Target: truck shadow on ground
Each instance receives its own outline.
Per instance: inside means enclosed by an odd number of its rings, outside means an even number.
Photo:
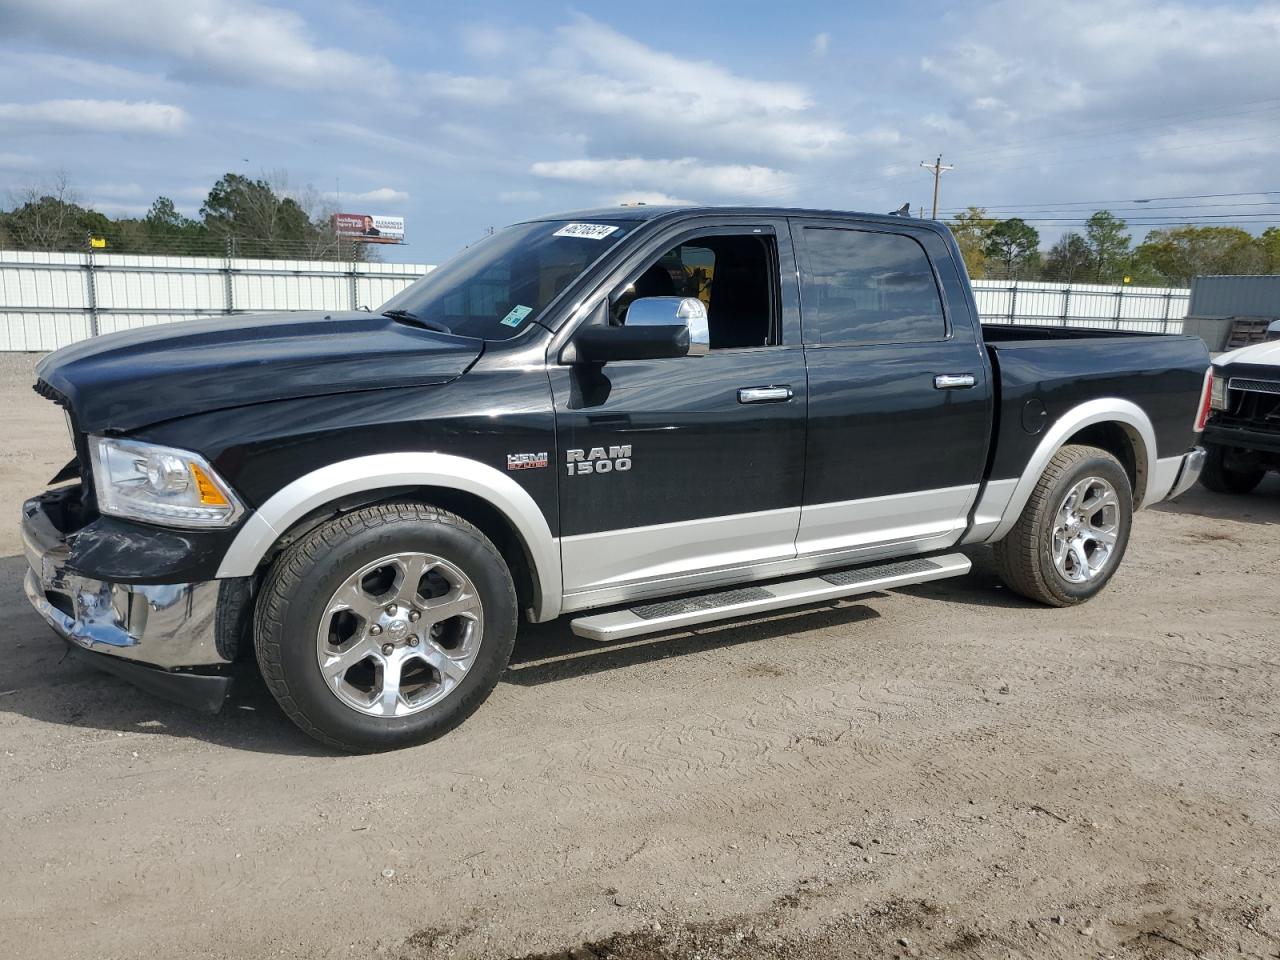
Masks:
[[[797,632],[845,627],[878,618],[881,614],[866,605],[845,602],[793,608],[749,620],[727,620],[619,641],[602,643],[578,637],[572,633],[566,617],[552,623],[527,626],[522,629],[503,682],[529,686],[582,677],[653,661],[762,641],[774,641]]]
[[[5,666],[0,681],[0,715],[13,714],[52,724],[89,731],[157,734],[199,740],[237,750],[298,756],[329,756],[335,753],[309,739],[288,720],[269,693],[252,659],[237,665],[236,683],[220,714],[211,716],[156,698],[71,656],[27,602],[20,585],[27,566],[23,556],[0,558],[0,609],[11,626],[0,638],[0,662]],[[605,645],[573,636],[567,619],[522,628],[503,683],[531,686],[578,678],[648,662],[761,641],[775,641],[797,632],[851,627],[879,617],[879,613],[864,604],[847,601],[781,611],[746,622],[728,621]]]
[[[1226,520],[1265,525],[1280,524],[1280,475],[1273,473],[1267,476],[1253,492],[1246,494],[1217,494],[1198,484],[1174,500],[1163,502],[1152,507],[1153,511],[1202,517],[1211,520]]]

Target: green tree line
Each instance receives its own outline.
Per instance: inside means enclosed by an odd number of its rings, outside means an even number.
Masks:
[[[971,278],[1038,279],[1061,282],[1116,284],[1127,282],[1147,286],[1187,286],[1194,277],[1203,275],[1280,273],[1280,228],[1271,227],[1257,237],[1238,227],[1185,225],[1152,229],[1135,247],[1126,222],[1104,209],[1089,216],[1082,231],[1068,231],[1046,250],[1041,250],[1040,232],[1020,218],[1000,219],[989,217],[985,209],[971,206],[948,222],[958,242]]]
[[[211,187],[195,219],[183,215],[169,197],[158,196],[143,217],[112,218],[82,203],[63,174],[43,188],[29,188],[12,195],[6,209],[0,209],[0,249],[70,252],[89,249],[93,237],[109,253],[225,256],[335,260],[370,260],[368,246],[338,236],[331,225],[329,211],[323,208],[314,190],[289,191],[283,174],[254,179],[237,173],[227,173]]]

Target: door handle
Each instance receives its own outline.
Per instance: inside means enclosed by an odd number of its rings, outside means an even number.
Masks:
[[[934,377],[934,387],[939,390],[954,389],[965,389],[974,387],[976,383],[976,377],[972,374],[942,374]]]
[[[738,402],[743,404],[783,402],[789,401],[793,396],[793,391],[788,385],[768,386],[742,388],[738,389]]]

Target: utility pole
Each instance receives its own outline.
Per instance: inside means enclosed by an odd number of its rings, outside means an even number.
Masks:
[[[954,169],[954,165],[943,165],[941,155],[938,155],[936,161],[932,163],[925,161],[920,162],[921,167],[932,172],[934,177],[933,201],[932,206],[932,219],[937,219],[938,212],[939,184],[941,173]]]

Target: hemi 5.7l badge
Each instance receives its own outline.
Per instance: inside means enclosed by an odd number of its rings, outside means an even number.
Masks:
[[[548,453],[543,451],[538,453],[519,453],[507,455],[507,467],[509,471],[544,468],[548,467]]]

